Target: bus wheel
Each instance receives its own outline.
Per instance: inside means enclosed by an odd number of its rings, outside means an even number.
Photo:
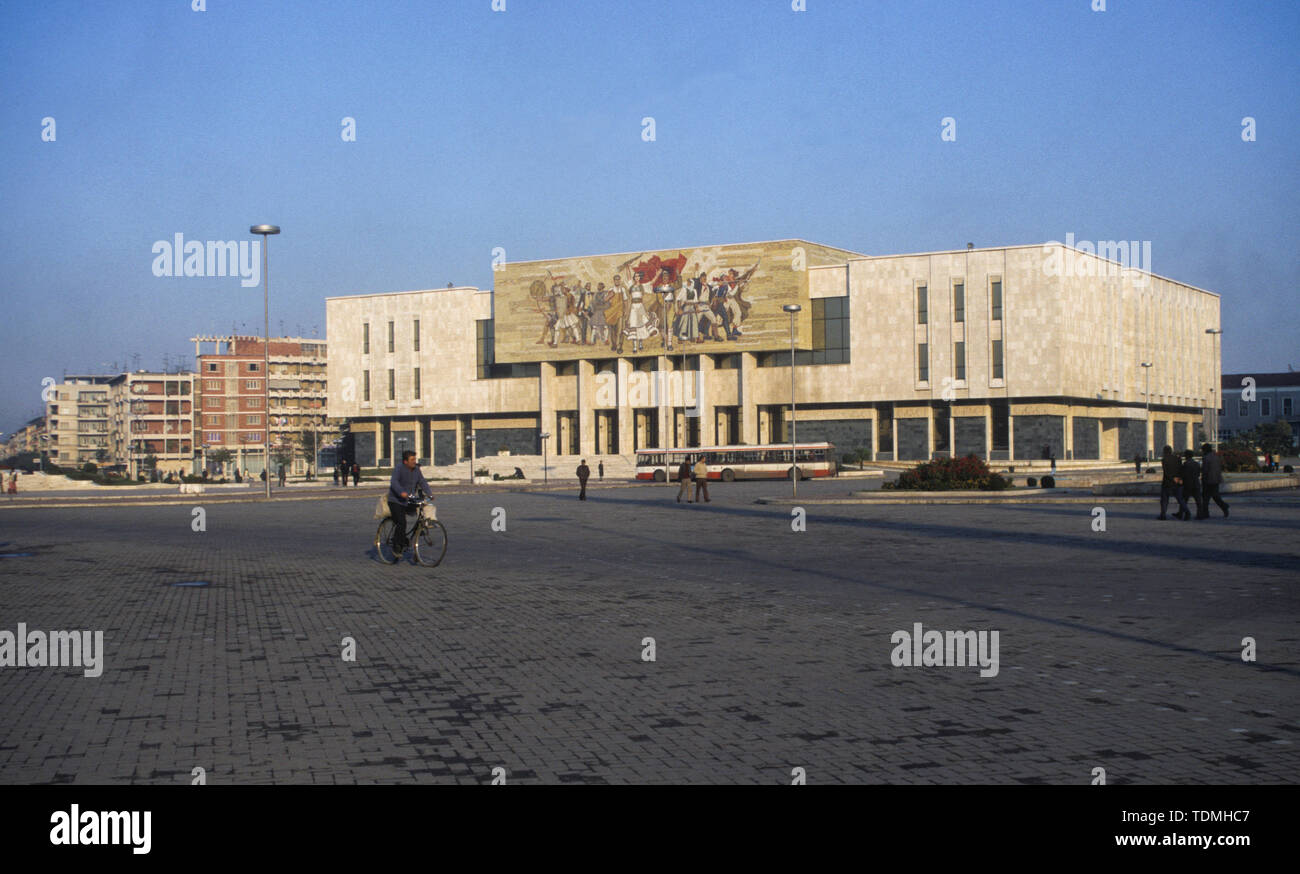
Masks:
[[[725,482],[733,482],[735,479],[734,471],[730,469],[724,469],[721,473],[721,479]]]
[[[662,470],[655,470],[653,476],[654,482],[664,482],[666,479],[666,473]]]
[[[795,467],[786,470],[786,479],[789,480],[796,476],[799,480],[803,480],[807,478],[800,468]]]

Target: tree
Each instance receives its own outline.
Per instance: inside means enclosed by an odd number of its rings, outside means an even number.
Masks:
[[[272,463],[276,466],[283,465],[287,467],[292,464],[293,456],[292,451],[287,448],[277,448],[272,451],[271,456]]]
[[[212,462],[223,465],[230,463],[234,459],[234,454],[230,449],[224,448],[220,448],[211,452],[208,457]]]
[[[147,469],[155,469],[159,458],[154,453],[150,452],[143,458],[143,466]]]
[[[108,453],[105,449],[101,449],[97,450],[95,454],[97,462],[101,464],[108,460]]]
[[[1289,455],[1294,452],[1293,434],[1290,425],[1283,420],[1257,426],[1252,432],[1254,443],[1264,451],[1271,453],[1275,456]]]

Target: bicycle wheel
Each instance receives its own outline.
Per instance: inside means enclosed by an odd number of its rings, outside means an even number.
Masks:
[[[430,568],[438,565],[445,555],[448,543],[448,538],[446,530],[442,523],[436,520],[427,520],[423,525],[415,543],[415,557],[420,564]]]
[[[390,564],[396,564],[402,556],[396,553],[392,545],[392,539],[396,529],[394,519],[385,517],[379,524],[375,539],[375,549],[381,560]]]

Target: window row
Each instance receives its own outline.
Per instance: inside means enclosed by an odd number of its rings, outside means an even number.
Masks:
[[[965,285],[963,280],[953,280],[952,290],[953,322],[962,323],[966,322]],[[1001,278],[990,279],[989,289],[990,295],[990,317],[994,322],[1003,319],[1003,292]],[[924,283],[916,283],[916,316],[918,325],[927,325],[929,312],[928,303],[928,285]]]
[[[396,329],[394,320],[387,320],[387,351],[391,353],[395,352],[396,340]],[[420,319],[415,317],[412,321],[412,351],[420,352]],[[362,354],[370,354],[370,322],[364,322],[362,326]]]
[[[991,380],[1004,380],[1003,340],[992,340],[991,345]],[[965,381],[967,377],[966,356],[966,342],[955,342],[953,355],[954,379],[959,382]],[[920,343],[917,347],[918,382],[930,382],[929,343]]]

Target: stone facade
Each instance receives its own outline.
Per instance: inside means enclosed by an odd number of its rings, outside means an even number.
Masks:
[[[987,421],[985,417],[961,416],[955,416],[953,420],[954,424],[954,455],[959,457],[974,453],[978,457],[987,458],[987,452],[986,427]]]
[[[1100,459],[1100,428],[1102,423],[1101,419],[1083,416],[1074,416],[1073,421],[1073,438],[1072,459]]]
[[[1014,435],[1014,457],[1018,460],[1031,460],[1044,458],[1044,446],[1059,460],[1065,458],[1064,417],[1049,415],[1026,415],[1014,417],[1013,423]]]

